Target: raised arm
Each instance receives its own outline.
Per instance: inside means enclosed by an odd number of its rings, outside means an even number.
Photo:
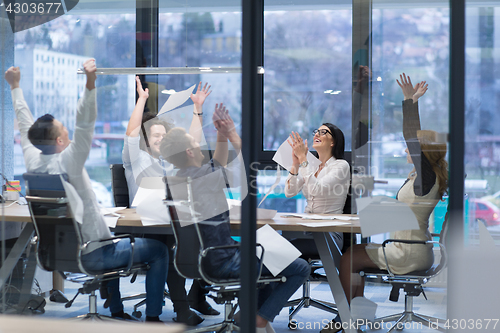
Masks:
[[[188,133],[192,135],[196,142],[201,142],[202,135],[203,117],[203,106],[205,99],[211,94],[210,85],[207,89],[208,82],[201,88],[203,82],[200,81],[195,94],[191,94],[190,97],[194,104],[194,107],[192,121]]]
[[[29,108],[24,98],[22,90],[20,87],[21,72],[19,67],[10,67],[5,73],[5,80],[10,84],[13,105],[18,123],[21,136],[21,144],[26,165],[28,165],[31,158],[40,154],[40,150],[33,146],[28,138],[28,131],[33,124],[34,120]]]
[[[227,164],[228,154],[228,145],[227,141],[229,140],[233,146],[237,155],[241,149],[241,139],[236,131],[234,123],[231,117],[229,116],[228,111],[222,103],[220,105],[216,103],[215,111],[213,115],[213,123],[217,130],[217,140],[216,147],[213,158],[220,164],[224,166]]]
[[[403,107],[403,133],[416,173],[416,178],[414,184],[414,190],[415,194],[421,196],[427,194],[435,183],[436,176],[429,161],[423,153],[416,133],[421,129],[418,106],[418,99],[424,95],[427,90],[428,86],[425,81],[420,82],[413,86],[410,77],[403,74],[400,76],[401,82],[397,81],[402,90],[404,96]]]
[[[139,132],[141,127],[143,115],[145,107],[146,102],[149,96],[149,92],[148,88],[143,89],[142,84],[138,76],[136,76],[136,82],[137,90],[139,97],[137,101],[134,109],[129,120],[126,132],[126,136],[135,137],[139,136]]]
[[[73,139],[69,146],[60,154],[67,168],[72,168],[74,173],[83,167],[90,151],[97,113],[96,91],[95,87],[96,75],[96,65],[94,59],[89,59],[82,65],[87,78],[86,88],[83,97],[79,100],[77,109],[75,129]]]

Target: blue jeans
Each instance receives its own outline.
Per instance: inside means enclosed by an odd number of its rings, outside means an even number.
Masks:
[[[163,296],[168,267],[168,251],[166,246],[161,242],[153,239],[135,238],[134,255],[133,260],[134,264],[145,263],[149,264],[150,268],[146,274],[146,316],[154,317],[162,314]],[[90,270],[97,270],[112,269],[127,266],[130,259],[130,239],[123,239],[118,242],[102,247],[82,256],[82,260],[84,267]],[[119,279],[113,279],[108,282],[108,289],[111,295],[110,304],[110,309],[111,313],[116,313],[123,310],[123,306],[119,289]]]
[[[266,320],[272,322],[279,313],[285,304],[295,292],[306,280],[310,273],[310,266],[304,259],[298,258],[288,266],[278,275],[286,276],[286,282],[282,283],[276,283],[270,284],[259,290],[258,299],[258,310],[257,314]],[[238,278],[240,273],[241,259],[239,250],[236,254],[221,267],[211,272],[210,275],[220,278]],[[262,271],[262,275],[271,275],[270,271],[263,265]]]

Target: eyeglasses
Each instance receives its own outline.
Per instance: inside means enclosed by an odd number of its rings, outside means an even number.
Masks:
[[[316,129],[313,131],[313,135],[316,135],[318,132],[320,136],[325,136],[328,132],[333,138],[333,135],[329,130],[325,129],[319,129],[321,130]]]

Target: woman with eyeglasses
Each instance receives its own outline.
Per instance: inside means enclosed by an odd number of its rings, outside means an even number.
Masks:
[[[329,214],[342,214],[349,188],[350,176],[350,166],[344,158],[345,141],[343,132],[336,126],[330,123],[325,123],[314,131],[312,148],[316,150],[321,163],[317,168],[310,165],[307,160],[308,146],[307,139],[303,140],[298,133],[292,131],[288,141],[293,150],[292,156],[294,165],[290,168],[285,188],[285,197],[293,197],[301,191],[307,200],[307,205],[304,213]],[[343,246],[343,233],[330,233],[341,250]]]

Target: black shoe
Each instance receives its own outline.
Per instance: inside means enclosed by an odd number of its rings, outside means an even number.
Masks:
[[[62,303],[66,303],[69,301],[61,291],[53,289],[50,293],[50,298],[49,296],[50,301],[55,302]]]
[[[127,312],[126,314],[123,310],[121,311],[116,313],[112,313],[111,316],[111,317],[116,318],[120,318],[126,320],[137,321],[139,320],[132,316],[130,316]]]
[[[200,323],[204,321],[204,318],[201,317],[191,310],[187,311],[177,312],[177,317],[172,319],[176,322],[183,323],[189,326],[196,326],[200,324]]]
[[[221,313],[220,312],[216,310],[205,300],[205,301],[201,303],[195,304],[190,303],[190,307],[195,310],[199,312],[204,315],[218,315]]]
[[[159,316],[149,317],[151,316],[146,316],[145,321],[145,322],[158,323],[162,323],[164,322],[159,319]]]

